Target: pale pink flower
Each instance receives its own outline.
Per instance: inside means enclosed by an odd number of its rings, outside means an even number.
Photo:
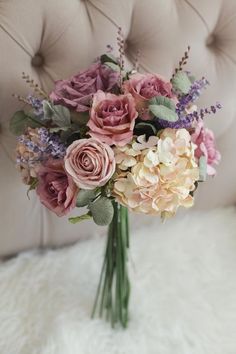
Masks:
[[[103,186],[108,182],[114,173],[116,164],[115,163],[114,153],[112,149],[106,144],[94,138],[84,139],[74,141],[67,149],[65,160],[65,168],[67,172],[73,179],[76,184],[82,189],[92,189]]]
[[[122,148],[122,153],[119,148],[115,148],[115,156],[120,156],[117,166],[117,175],[114,185],[113,194],[118,202],[123,205],[134,211],[154,215],[160,215],[163,217],[174,215],[180,206],[189,207],[193,205],[193,198],[190,193],[195,189],[195,183],[199,178],[199,169],[194,154],[194,146],[191,142],[191,137],[187,130],[183,129],[176,130],[167,128],[163,130],[155,145],[141,149],[136,143],[129,144]],[[131,157],[137,161],[131,165],[127,164]],[[136,155],[132,152],[136,150]],[[133,155],[130,156],[131,150]]]
[[[147,120],[151,118],[147,110],[148,106],[148,101],[152,98],[158,96],[163,96],[175,99],[175,97],[172,92],[172,87],[171,83],[167,81],[159,75],[153,74],[144,74],[136,73],[130,76],[129,80],[125,81],[123,85],[124,91],[126,93],[131,93],[135,100],[137,110],[141,113],[140,117],[144,120]]]
[[[131,141],[133,135],[133,131],[135,123],[138,113],[135,108],[135,103],[133,98],[130,94],[117,96],[117,95],[101,92],[103,91],[98,91],[94,96],[88,124],[87,124],[90,129],[89,132],[90,136],[97,138],[101,141],[109,145],[117,145],[122,146]]]
[[[192,140],[197,146],[196,150],[195,151],[195,155],[197,159],[200,159],[200,157],[205,156],[207,161],[207,174],[213,176],[216,174],[216,169],[212,166],[219,164],[221,157],[220,152],[216,149],[214,133],[209,129],[204,127],[203,121],[199,120],[198,124],[197,124],[194,132],[192,135]]]

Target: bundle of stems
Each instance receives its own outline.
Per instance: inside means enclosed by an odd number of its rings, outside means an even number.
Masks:
[[[105,317],[106,320],[111,322],[111,326],[114,328],[116,324],[119,324],[126,329],[128,323],[129,315],[128,309],[129,305],[130,289],[130,285],[128,273],[128,259],[129,237],[129,229],[128,210],[113,200],[114,214],[113,219],[108,230],[108,236],[104,260],[101,273],[95,301],[92,313],[93,318],[97,312],[100,317]]]

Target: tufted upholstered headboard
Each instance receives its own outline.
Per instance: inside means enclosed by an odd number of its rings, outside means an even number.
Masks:
[[[236,160],[235,156],[236,116],[236,0],[39,0],[0,0],[0,187],[0,255],[7,255],[30,247],[65,244],[74,241],[83,235],[87,236],[93,232],[95,228],[91,222],[76,227],[69,224],[66,218],[59,219],[43,208],[33,194],[29,202],[26,197],[26,188],[21,184],[20,177],[15,169],[13,154],[15,139],[8,131],[8,122],[13,112],[22,105],[10,96],[15,92],[22,95],[28,94],[28,88],[21,79],[21,71],[26,72],[42,85],[45,90],[50,91],[54,80],[66,77],[85,67],[98,55],[105,50],[107,44],[116,45],[117,26],[122,27],[126,40],[126,53],[127,61],[131,62],[138,48],[141,52],[141,70],[146,71],[155,71],[170,78],[171,72],[189,43],[192,47],[189,65],[199,77],[206,73],[208,78],[212,84],[201,102],[203,106],[220,101],[224,108],[217,118],[209,117],[208,124],[216,133],[223,160],[219,168],[217,177],[202,187],[198,194],[197,206],[211,207],[230,204],[236,202]]]

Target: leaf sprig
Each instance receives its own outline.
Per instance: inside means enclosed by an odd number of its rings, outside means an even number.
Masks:
[[[78,207],[83,207],[87,206],[88,210],[86,214],[80,216],[74,217],[69,218],[69,221],[74,224],[83,220],[93,218],[94,222],[98,225],[103,226],[108,225],[111,223],[114,213],[113,205],[111,199],[107,198],[102,192],[100,188],[97,188],[93,190],[83,190],[82,188],[79,192],[76,205]]]
[[[34,92],[39,95],[46,99],[48,99],[48,96],[46,92],[36,83],[34,81],[29,75],[24,73],[23,71],[22,73],[22,79],[25,80],[26,83],[29,84],[30,87],[33,88]]]

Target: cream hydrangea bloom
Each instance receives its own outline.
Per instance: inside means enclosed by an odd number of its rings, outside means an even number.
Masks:
[[[195,145],[191,141],[190,133],[185,129],[178,129],[178,130],[167,128],[162,131],[159,137],[150,137],[147,142],[144,136],[137,137],[137,140],[121,148],[117,146],[114,150],[117,166],[117,176],[114,185],[113,194],[119,203],[135,211],[165,217],[174,215],[180,206],[189,207],[193,206],[193,198],[190,193],[195,189],[195,183],[199,178],[199,169],[194,156]]]

